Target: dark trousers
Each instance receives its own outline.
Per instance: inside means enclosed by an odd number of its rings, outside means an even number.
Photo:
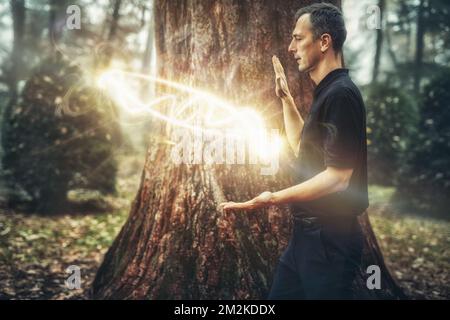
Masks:
[[[337,217],[332,219],[306,218],[300,218],[294,219],[293,233],[287,248],[282,255],[274,277],[268,299],[353,299],[352,283],[360,268],[364,237],[356,217]]]

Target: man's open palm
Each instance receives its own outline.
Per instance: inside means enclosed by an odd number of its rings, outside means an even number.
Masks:
[[[258,209],[263,208],[269,205],[272,196],[271,192],[267,191],[262,193],[258,196],[248,201],[244,202],[225,202],[220,204],[219,206],[220,210],[228,211],[229,210],[249,210],[249,211]]]
[[[291,96],[291,94],[289,90],[285,73],[282,65],[277,56],[274,55],[272,58],[273,65],[275,73],[276,95],[280,98]]]

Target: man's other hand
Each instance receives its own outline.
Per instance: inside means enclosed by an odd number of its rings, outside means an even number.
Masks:
[[[244,202],[225,202],[220,204],[219,207],[220,210],[228,211],[229,210],[254,210],[269,206],[273,204],[273,194],[268,191],[262,193],[258,196],[248,201]]]

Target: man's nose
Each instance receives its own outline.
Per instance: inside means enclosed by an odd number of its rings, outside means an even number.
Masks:
[[[293,53],[295,52],[295,48],[293,44],[293,39],[290,43],[289,47],[288,48],[288,52]]]

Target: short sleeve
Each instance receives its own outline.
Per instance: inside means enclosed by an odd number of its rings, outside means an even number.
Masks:
[[[324,134],[323,139],[324,158],[325,166],[330,166],[342,168],[354,168],[357,163],[362,143],[363,136],[362,129],[364,122],[362,108],[354,97],[347,91],[343,90],[338,93],[330,96],[327,101],[323,115]]]

